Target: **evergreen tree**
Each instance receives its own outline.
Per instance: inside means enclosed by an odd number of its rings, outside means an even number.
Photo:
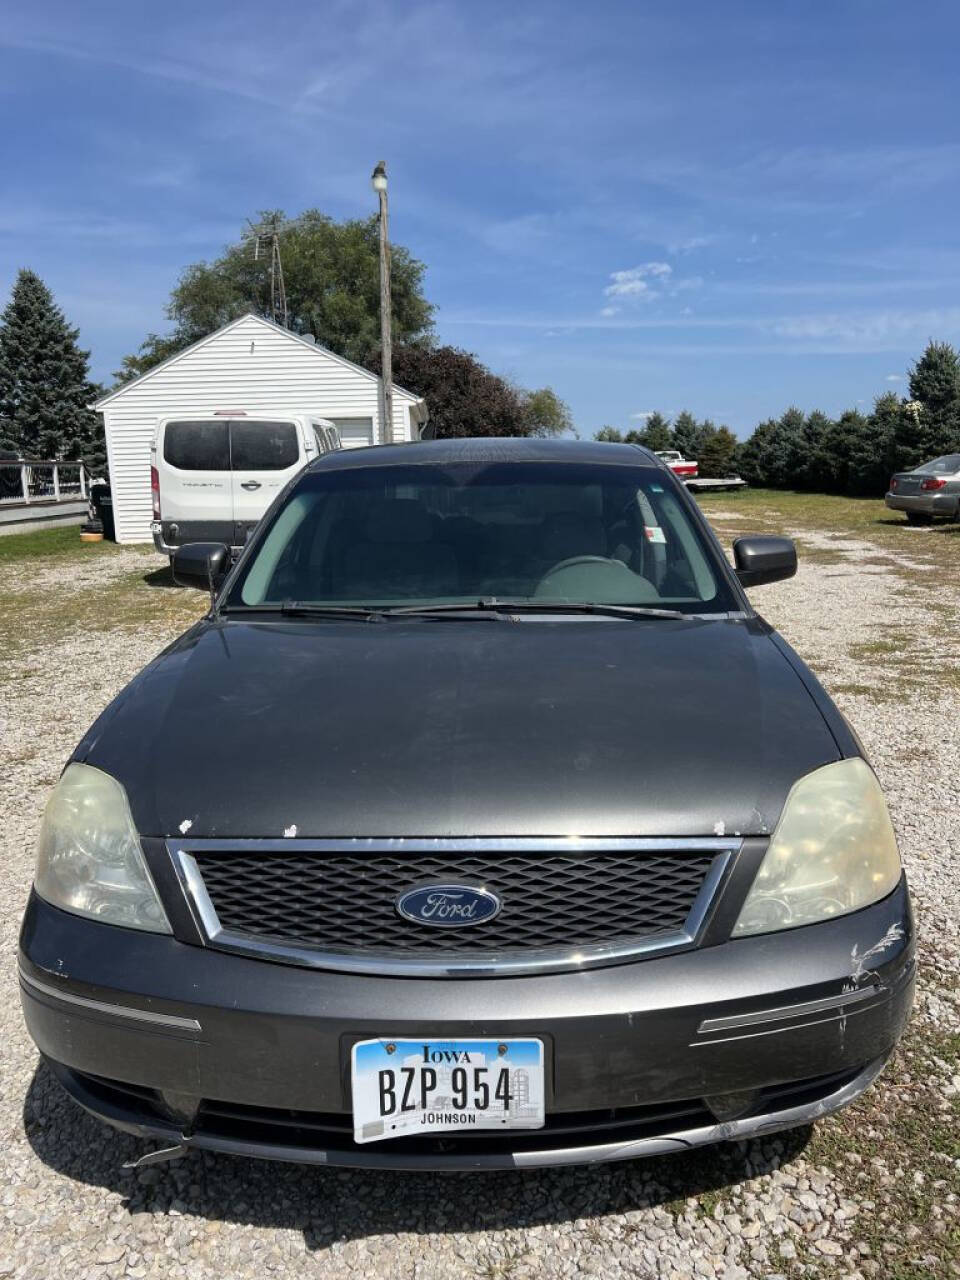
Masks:
[[[688,455],[693,459],[700,461],[706,449],[709,455],[711,442],[717,433],[717,428],[711,419],[706,419],[702,422],[698,423],[691,446],[692,452]]]
[[[830,427],[825,436],[823,454],[829,465],[828,491],[841,494],[851,492],[851,462],[857,447],[856,442],[865,436],[867,420],[858,410],[846,410]]]
[[[901,461],[901,449],[905,431],[915,432],[918,428],[913,413],[909,411],[896,393],[890,392],[877,398],[871,418],[873,423],[873,435],[879,454],[879,476],[882,486],[877,489],[878,493],[886,492],[887,481],[894,472],[903,468]]]
[[[621,431],[609,425],[605,425],[598,430],[594,436],[595,441],[608,442],[623,443],[623,435]]]
[[[934,433],[931,429],[927,411],[922,401],[916,400],[905,403],[895,398],[897,405],[897,411],[893,424],[893,432],[891,452],[894,470],[909,470],[943,451],[930,445]],[[892,415],[892,405],[889,411]]]
[[[675,419],[672,430],[672,439],[670,447],[680,451],[684,457],[696,458],[695,450],[698,436],[698,424],[693,415],[687,410],[683,410]]]
[[[803,453],[797,483],[798,488],[815,491],[822,491],[828,487],[829,475],[824,466],[823,442],[832,425],[831,421],[822,411],[814,410],[806,418],[802,432],[802,443]]]
[[[660,412],[654,412],[647,420],[646,424],[641,433],[639,442],[654,451],[663,451],[671,448],[671,431],[669,422]]]
[[[750,485],[762,487],[769,483],[767,471],[767,455],[770,441],[778,425],[775,419],[768,419],[758,425],[740,450],[740,474]]]
[[[804,434],[806,422],[801,410],[792,406],[777,420],[769,420],[760,424],[741,449],[740,462],[743,476],[750,484],[776,488],[803,488],[807,465]]]
[[[733,432],[727,426],[719,426],[703,442],[698,452],[699,474],[705,478],[726,478],[736,472],[739,444]]]
[[[880,497],[886,492],[889,475],[886,459],[888,444],[886,437],[887,427],[882,414],[874,413],[866,417],[858,413],[849,433],[848,454],[849,458],[847,480],[845,492],[852,496]]]
[[[950,343],[931,341],[921,357],[910,370],[909,383],[911,400],[923,404],[925,435],[920,450],[932,456],[952,451],[960,445],[960,356]]]
[[[77,346],[78,330],[70,327],[46,284],[32,270],[20,270],[8,304],[0,316],[0,422],[3,436],[11,440],[24,457],[73,460],[82,459],[94,470],[102,474],[105,463],[102,428],[98,417],[88,407],[100,391],[88,378],[88,353]]]

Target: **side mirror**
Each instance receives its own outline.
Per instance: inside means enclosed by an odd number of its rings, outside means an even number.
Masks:
[[[230,552],[225,544],[213,542],[186,543],[176,550],[173,557],[172,568],[174,580],[180,585],[208,589],[212,598],[228,573],[230,566]]]
[[[775,536],[740,537],[733,542],[733,550],[737,576],[743,587],[751,587],[789,578],[795,575],[797,570],[797,555],[795,543],[791,539]]]

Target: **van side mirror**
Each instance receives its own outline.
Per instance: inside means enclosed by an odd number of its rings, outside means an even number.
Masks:
[[[210,590],[212,598],[230,569],[230,552],[225,544],[213,542],[195,542],[185,544],[178,548],[173,555],[172,568],[174,580],[180,585]]]
[[[796,546],[792,539],[776,536],[740,537],[733,542],[734,560],[738,579],[744,587],[751,587],[789,578],[795,575],[797,570],[797,557]]]

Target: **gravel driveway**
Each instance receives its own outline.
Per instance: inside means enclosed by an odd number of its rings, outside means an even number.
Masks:
[[[15,978],[16,931],[32,874],[33,848],[43,802],[74,742],[110,697],[203,608],[200,594],[163,588],[155,558],[139,551],[88,547],[88,554],[0,565],[0,794],[3,854],[0,1072],[3,1136],[0,1181],[0,1277],[229,1276],[525,1277],[590,1275],[670,1278],[823,1275],[930,1277],[960,1273],[960,1153],[958,995],[960,896],[958,594],[916,536],[904,537],[904,555],[800,529],[810,555],[796,580],[757,591],[757,603],[821,676],[854,722],[886,788],[916,900],[921,932],[920,992],[912,1029],[880,1084],[850,1110],[807,1131],[699,1153],[592,1169],[446,1176],[340,1172],[203,1155],[130,1174],[120,1166],[143,1147],[102,1127],[65,1099],[39,1061],[21,1021]],[[714,516],[725,537],[738,527],[736,510]]]

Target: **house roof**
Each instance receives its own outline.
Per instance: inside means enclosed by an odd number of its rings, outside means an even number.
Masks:
[[[95,411],[101,411],[106,406],[133,388],[140,385],[161,371],[175,364],[237,326],[251,321],[280,333],[285,337],[309,350],[320,354],[378,384],[381,379],[374,373],[317,343],[311,342],[268,319],[252,312],[247,312],[208,335],[173,355],[147,371],[112,391],[90,406]],[[418,404],[423,403],[422,398],[394,383],[393,389]]]

